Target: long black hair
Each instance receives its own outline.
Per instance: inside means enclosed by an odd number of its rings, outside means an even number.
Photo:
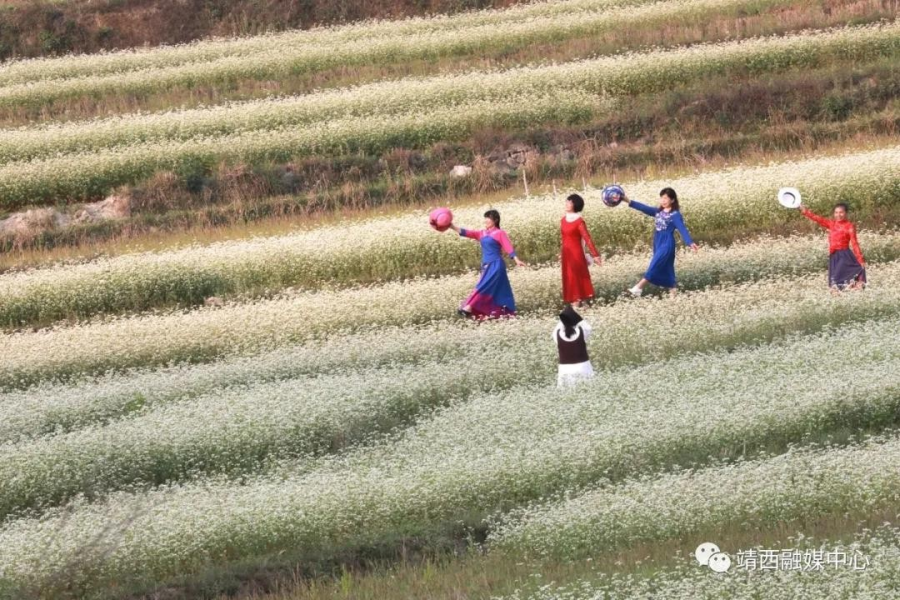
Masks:
[[[500,215],[498,211],[494,209],[490,209],[484,213],[484,218],[489,218],[493,221],[494,225],[498,228],[500,227]]]
[[[674,189],[670,187],[665,187],[660,192],[660,196],[666,195],[671,201],[671,208],[674,212],[679,210],[679,203],[677,194]]]

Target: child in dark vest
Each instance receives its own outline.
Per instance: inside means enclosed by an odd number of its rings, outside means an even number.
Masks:
[[[568,387],[593,377],[594,372],[588,356],[586,341],[591,332],[591,327],[571,306],[567,306],[559,315],[559,320],[553,333],[553,338],[557,345],[559,354],[559,364],[557,385],[561,388]]]

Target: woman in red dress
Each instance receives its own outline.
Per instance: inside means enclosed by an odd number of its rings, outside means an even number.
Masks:
[[[584,207],[584,200],[579,194],[571,194],[566,201],[566,213],[561,222],[561,228],[562,248],[560,256],[562,270],[563,298],[567,304],[576,304],[583,307],[584,302],[592,300],[594,296],[594,290],[589,271],[589,261],[582,243],[587,246],[592,258],[591,264],[602,264],[602,258],[599,254],[590,236],[581,214]]]

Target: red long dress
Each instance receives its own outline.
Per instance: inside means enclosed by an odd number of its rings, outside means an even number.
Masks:
[[[594,291],[582,242],[584,241],[591,255],[595,260],[599,260],[599,255],[582,217],[569,222],[564,216],[561,222],[562,249],[561,254],[562,279],[563,287],[563,298],[566,303],[572,303],[593,298]]]

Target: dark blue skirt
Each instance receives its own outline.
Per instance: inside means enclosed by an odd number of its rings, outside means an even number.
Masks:
[[[866,283],[866,277],[865,269],[858,261],[853,253],[850,249],[844,249],[833,252],[830,256],[829,263],[829,286],[837,288],[841,290],[857,282]]]
[[[666,288],[673,288],[677,286],[674,264],[675,262],[675,246],[655,251],[652,257],[644,276],[650,283],[656,286]]]
[[[650,283],[656,286],[666,288],[673,288],[677,286],[675,270],[676,246],[674,234],[674,227],[670,227],[664,230],[655,231],[653,241],[653,255],[644,276]]]

